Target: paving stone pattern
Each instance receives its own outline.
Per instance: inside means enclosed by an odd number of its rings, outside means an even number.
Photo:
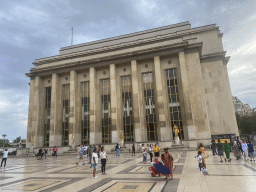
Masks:
[[[64,191],[85,192],[93,191],[96,192],[100,191],[111,192],[146,191],[177,192],[200,191],[204,192],[211,191],[230,191],[234,192],[245,191],[252,191],[256,189],[256,163],[248,161],[242,159],[237,161],[235,158],[230,162],[219,163],[219,157],[215,156],[210,156],[206,161],[208,172],[199,173],[197,160],[195,157],[196,151],[181,152],[175,151],[172,154],[174,158],[174,180],[166,180],[164,176],[158,177],[151,177],[150,172],[148,169],[151,165],[149,158],[146,164],[142,163],[142,155],[138,152],[135,157],[127,153],[121,155],[121,157],[116,157],[115,154],[108,154],[109,160],[106,167],[106,175],[101,175],[101,166],[99,162],[96,174],[98,178],[92,179],[92,169],[88,163],[88,159],[85,159],[86,165],[79,164],[78,167],[75,163],[79,160],[74,156],[58,156],[58,158],[54,158],[50,156],[42,160],[37,160],[33,157],[8,158],[6,169],[0,169],[0,192],[11,191],[25,191],[46,192],[51,191],[60,192]]]

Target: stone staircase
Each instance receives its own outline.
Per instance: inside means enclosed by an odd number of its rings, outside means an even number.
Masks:
[[[75,149],[69,149],[66,153],[65,151],[63,155],[77,155],[77,150]]]

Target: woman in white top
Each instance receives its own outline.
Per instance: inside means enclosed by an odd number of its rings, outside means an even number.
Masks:
[[[101,150],[100,154],[101,160],[102,167],[101,165],[101,167],[102,175],[106,175],[105,170],[107,159],[107,155],[105,151],[104,152],[104,147],[102,147]]]
[[[152,161],[153,155],[153,149],[151,143],[148,149],[148,153],[149,151],[151,163],[154,161]]]

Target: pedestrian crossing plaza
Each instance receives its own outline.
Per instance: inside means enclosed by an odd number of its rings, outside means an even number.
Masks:
[[[25,191],[46,192],[50,191],[59,192],[67,191],[82,192],[87,192],[91,191],[98,192],[102,191],[109,192],[133,192],[137,191],[166,192],[212,192],[222,191],[243,192],[256,191],[256,163],[253,161],[247,161],[243,159],[237,160],[233,157],[233,153],[231,153],[232,162],[220,162],[219,157],[210,155],[206,160],[207,171],[199,172],[197,158],[195,159],[196,151],[170,151],[174,159],[173,180],[167,179],[163,176],[152,177],[149,167],[152,166],[148,156],[146,164],[143,163],[142,153],[137,153],[135,157],[128,153],[123,153],[119,158],[114,154],[108,154],[108,161],[106,167],[106,175],[101,175],[101,165],[99,161],[96,173],[97,178],[93,179],[92,173],[93,169],[89,163],[87,158],[85,158],[85,165],[80,164],[78,165],[74,164],[78,161],[77,155],[66,155],[55,158],[48,156],[47,159],[38,160],[34,157],[9,157],[5,168],[0,169],[0,192],[7,192]]]

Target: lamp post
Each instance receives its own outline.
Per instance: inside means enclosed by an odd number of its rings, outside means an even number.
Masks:
[[[3,148],[4,150],[4,145],[5,137],[8,135],[5,134],[1,136],[4,137],[3,142]]]

